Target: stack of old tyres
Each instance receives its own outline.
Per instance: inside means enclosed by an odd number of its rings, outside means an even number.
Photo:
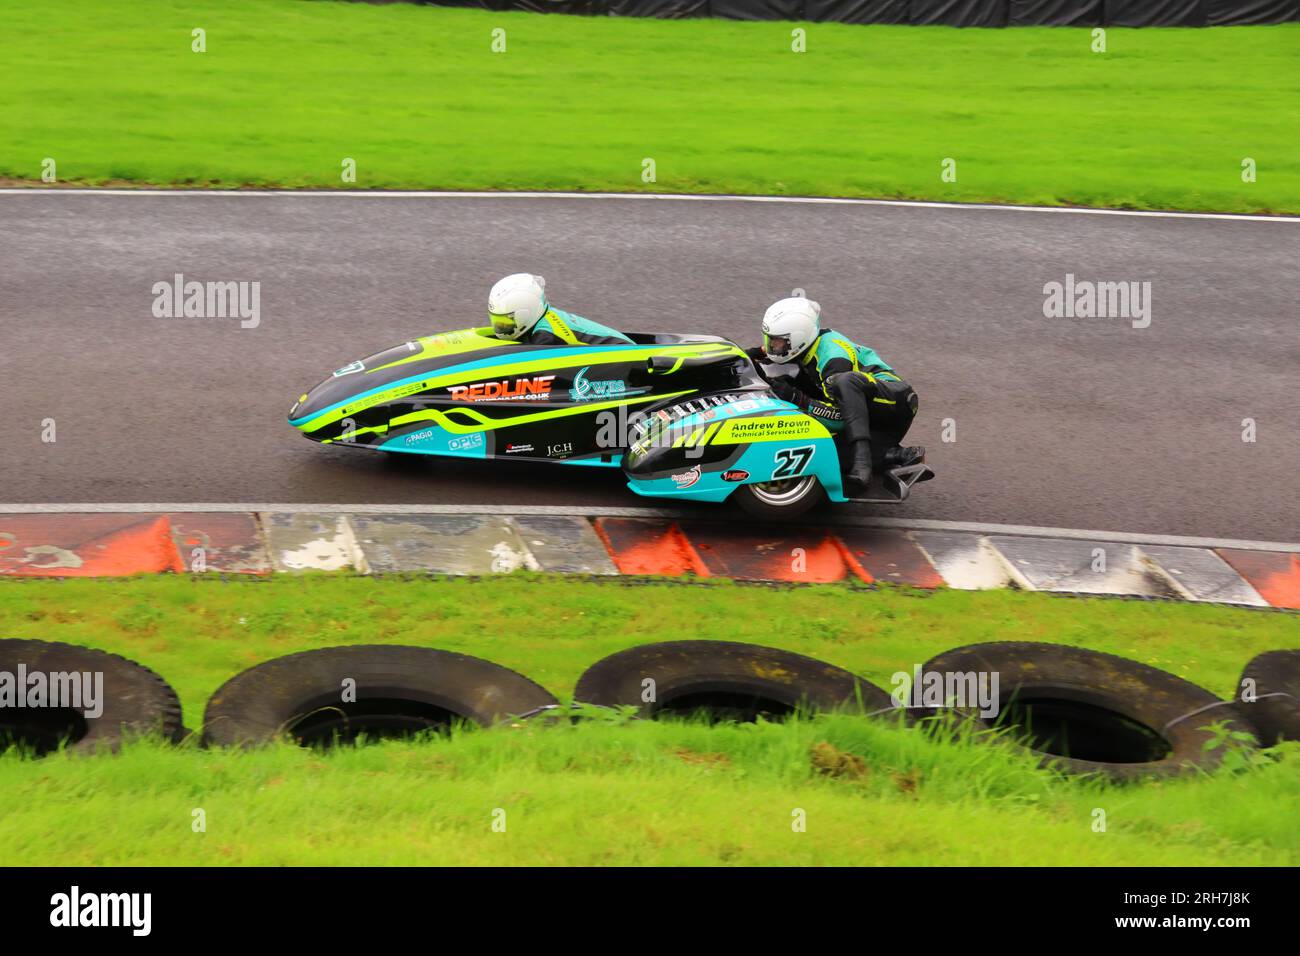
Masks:
[[[925,729],[963,727],[978,742],[1029,750],[1047,768],[1123,781],[1214,770],[1226,754],[1221,741],[1268,746],[1300,738],[1300,649],[1262,653],[1247,664],[1233,698],[1227,700],[1158,668],[1106,653],[1051,643],[993,642],[947,650],[921,665],[922,672],[963,679],[996,674],[996,696],[988,713],[966,702],[897,700],[880,687],[840,667],[786,650],[739,642],[684,640],[635,645],[588,666],[576,684],[573,709],[564,708],[549,691],[515,671],[483,659],[433,648],[396,645],[354,645],[301,652],[259,663],[228,680],[210,698],[204,715],[203,742],[210,746],[250,746],[284,739],[315,747],[533,719],[543,714],[578,720],[589,707],[627,710],[642,720],[701,716],[710,721],[768,721],[832,712],[898,720]],[[0,640],[0,671],[7,674],[102,673],[103,690],[95,713],[64,706],[16,707],[0,693],[0,748],[14,744],[38,756],[63,747],[75,753],[117,749],[128,738],[155,735],[177,743],[184,735],[178,696],[157,673],[119,656],[68,644],[29,640]]]

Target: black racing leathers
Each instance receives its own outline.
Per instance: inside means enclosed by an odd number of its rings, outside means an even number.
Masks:
[[[841,431],[848,443],[868,441],[873,465],[879,466],[886,451],[902,442],[917,412],[918,399],[913,389],[871,350],[854,344],[839,333],[828,330],[822,333],[797,364],[797,374],[792,382],[787,378],[776,378],[772,388],[781,397],[822,421],[833,431]],[[749,353],[762,373],[764,360],[762,349],[751,349]]]

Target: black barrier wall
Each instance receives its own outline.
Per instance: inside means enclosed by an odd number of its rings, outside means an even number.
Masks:
[[[1272,24],[1300,20],[1300,0],[436,0],[436,5],[604,16],[631,16],[665,18],[716,17],[743,20],[788,20],[866,24],[908,24],[968,27],[1041,26],[1115,26],[1119,27],[1180,26],[1189,27]]]

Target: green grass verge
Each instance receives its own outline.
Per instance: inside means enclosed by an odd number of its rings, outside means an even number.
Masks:
[[[672,639],[750,640],[826,660],[888,688],[890,675],[960,645],[999,640],[1045,641],[1106,651],[1164,669],[1228,697],[1245,663],[1259,652],[1300,645],[1300,615],[1173,603],[1073,598],[1021,592],[852,588],[844,585],[774,588],[713,582],[688,585],[620,579],[590,581],[554,576],[521,574],[485,579],[429,579],[310,574],[255,580],[225,580],[167,576],[0,582],[0,632],[8,637],[64,641],[122,654],[156,670],[177,689],[188,726],[198,728],[207,699],[220,684],[244,669],[271,658],[310,649],[350,644],[383,643],[429,646],[479,656],[519,671],[562,698],[569,697],[581,672],[603,656],[644,643]]]
[[[395,742],[322,754],[282,746],[244,753],[139,743],[110,758],[0,756],[0,864],[849,864],[1128,865],[1293,864],[1300,861],[1300,752],[1290,746],[1271,760],[1206,777],[1120,788],[1058,777],[1012,749],[939,739],[849,717],[831,716],[776,725],[718,726],[610,721],[558,727],[535,724],[459,733],[446,740]],[[1225,608],[1000,592],[923,592],[826,586],[779,589],[726,584],[597,582],[518,574],[484,581],[308,576],[236,581],[163,576],[135,580],[0,581],[0,634],[72,642],[124,654],[157,670],[179,690],[189,726],[198,726],[207,695],[237,671],[280,654],[340,644],[404,643],[458,650],[515,668],[565,698],[586,666],[619,649],[669,637],[753,641],[817,656],[888,686],[889,675],[962,643],[1004,639],[1050,641],[1108,651],[1161,667],[1227,695],[1250,656],[1299,643],[1300,617]],[[207,832],[191,830],[194,809],[206,812]],[[791,830],[795,810],[806,813],[806,833]],[[492,831],[495,810],[505,810],[506,833]],[[1106,811],[1106,832],[1093,830],[1096,809]]]
[[[988,30],[807,24],[807,51],[791,52],[793,24],[591,18],[291,0],[55,0],[5,6],[5,53],[0,62],[0,176],[39,181],[42,159],[53,158],[61,181],[342,187],[341,162],[355,159],[358,188],[556,189],[802,194],[1277,212],[1300,212],[1300,158],[1293,146],[1300,119],[1300,24],[1248,28],[1107,30],[1107,52],[1093,52],[1091,30],[1063,28]],[[194,28],[206,29],[206,53],[191,52]],[[941,181],[943,159],[956,159],[957,181]],[[505,30],[506,52],[492,53],[492,30]],[[1246,157],[1257,163],[1258,181],[1241,181]],[[646,158],[655,160],[657,182],[641,179]]]
[[[856,866],[937,865],[1293,865],[1300,861],[1300,838],[1296,826],[1300,747],[1290,744],[1282,760],[1233,774],[1120,789],[1055,778],[1000,747],[941,743],[853,718],[831,717],[802,723],[718,726],[654,724],[498,729],[427,743],[388,742],[324,755],[285,746],[238,754],[137,744],[113,759],[46,757],[39,765],[0,756],[0,865],[851,865]],[[861,769],[836,776],[820,773],[810,756],[853,754]],[[205,811],[206,832],[192,830],[195,809]],[[795,811],[804,810],[806,831],[794,832]],[[1093,830],[1097,809],[1105,812],[1106,832]],[[506,832],[492,831],[503,809]]]

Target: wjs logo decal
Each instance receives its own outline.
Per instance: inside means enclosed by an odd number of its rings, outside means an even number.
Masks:
[[[519,378],[512,381],[500,381],[450,386],[448,390],[452,400],[474,402],[524,400],[541,401],[548,400],[550,396],[550,387],[555,375],[546,375],[527,378]]]
[[[700,480],[701,474],[701,469],[698,464],[686,472],[670,475],[671,479],[679,489],[687,488],[692,486]]]
[[[730,482],[742,482],[748,479],[751,475],[748,471],[741,469],[733,469],[724,472],[721,477],[723,481]]]
[[[574,401],[585,401],[610,398],[618,396],[641,394],[645,389],[629,390],[624,380],[590,380],[585,377],[589,367],[584,367],[574,377],[573,387],[570,391],[570,398]]]
[[[151,931],[151,893],[82,893],[75,884],[68,893],[57,893],[51,897],[50,925],[56,927],[131,927],[134,936],[148,936]]]

